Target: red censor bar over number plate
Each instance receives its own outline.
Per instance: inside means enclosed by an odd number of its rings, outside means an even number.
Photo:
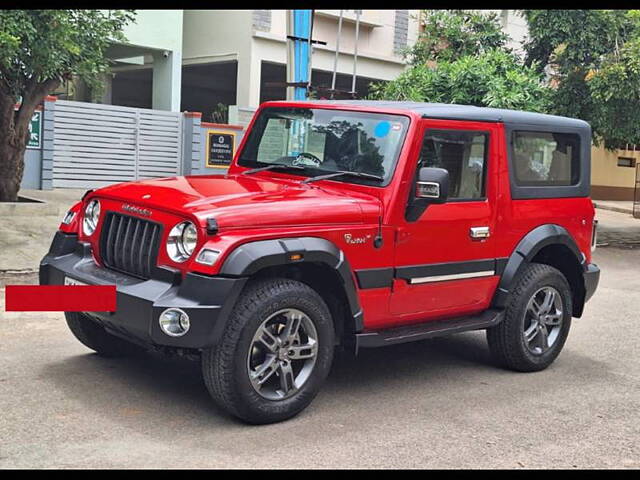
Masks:
[[[7,285],[5,295],[5,311],[77,311],[111,312],[116,311],[116,289],[115,285],[100,286],[80,285],[33,286],[29,285]]]

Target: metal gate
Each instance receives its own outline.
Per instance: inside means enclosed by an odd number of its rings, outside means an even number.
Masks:
[[[634,192],[633,213],[633,218],[640,218],[640,163],[636,163],[636,167],[635,184]]]
[[[148,178],[181,175],[182,141],[182,118],[181,113],[60,100],[55,103],[54,122],[53,187],[84,188],[95,188],[119,182]]]

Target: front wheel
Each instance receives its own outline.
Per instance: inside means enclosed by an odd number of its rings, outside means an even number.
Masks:
[[[560,353],[568,335],[572,317],[572,298],[570,286],[563,274],[555,268],[545,264],[532,263],[526,267],[513,290],[502,323],[487,330],[487,338],[492,356],[500,365],[513,370],[525,372],[539,371],[548,367]]]
[[[249,423],[260,424],[282,421],[295,415],[305,408],[317,394],[329,371],[333,357],[334,341],[333,323],[328,307],[318,293],[304,283],[287,279],[268,279],[259,281],[248,287],[236,305],[219,343],[202,353],[202,367],[205,384],[216,403],[232,414]]]

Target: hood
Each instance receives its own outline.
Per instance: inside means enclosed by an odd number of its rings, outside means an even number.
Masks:
[[[380,202],[377,197],[348,189],[341,189],[313,184],[301,184],[298,180],[241,175],[210,175],[174,177],[116,184],[95,191],[95,196],[119,200],[137,206],[162,210],[180,215],[191,214],[198,218],[203,225],[208,217],[214,217],[221,228],[268,227],[276,226],[369,223],[376,222],[380,213]]]

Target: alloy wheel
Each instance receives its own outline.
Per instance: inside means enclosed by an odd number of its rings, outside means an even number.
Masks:
[[[311,375],[316,361],[318,349],[318,334],[312,321],[304,312],[291,308],[287,308],[274,313],[262,322],[253,337],[249,350],[247,361],[247,369],[250,381],[255,391],[263,397],[270,400],[282,400],[295,394],[304,385]]]
[[[529,300],[524,315],[524,328],[523,332],[525,345],[530,352],[535,355],[541,355],[548,351],[555,344],[558,339],[562,324],[564,314],[562,297],[554,287],[546,286],[537,290]]]

